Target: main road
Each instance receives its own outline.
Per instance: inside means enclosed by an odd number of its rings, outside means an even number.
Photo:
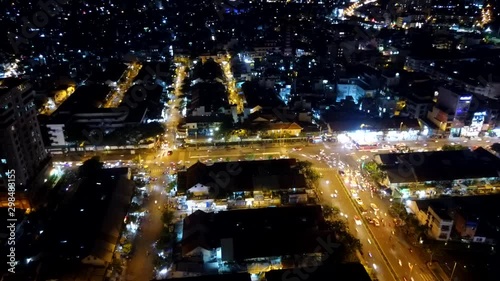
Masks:
[[[163,174],[172,163],[181,163],[188,166],[198,161],[228,161],[245,160],[250,155],[257,160],[262,160],[271,158],[288,157],[311,161],[313,165],[323,176],[320,181],[323,200],[340,208],[348,223],[349,229],[362,242],[364,264],[375,271],[379,280],[402,280],[427,281],[436,280],[425,265],[426,260],[420,260],[419,256],[412,254],[411,245],[406,244],[405,240],[394,226],[391,218],[387,215],[389,206],[388,200],[366,190],[358,190],[357,194],[363,203],[364,209],[369,210],[372,203],[376,204],[379,209],[377,213],[381,221],[379,226],[367,223],[360,211],[358,202],[352,197],[352,189],[358,186],[349,186],[351,179],[340,175],[337,169],[331,167],[325,162],[314,157],[323,150],[325,154],[330,154],[346,164],[343,171],[347,174],[355,175],[359,165],[359,159],[373,156],[373,154],[388,152],[387,150],[360,151],[349,149],[344,145],[336,143],[325,143],[314,145],[255,145],[251,147],[208,148],[177,150],[168,156],[167,150],[136,151],[141,157],[142,164],[148,167],[152,176],[160,179],[151,186],[151,196],[161,206],[167,199],[162,192],[167,179]],[[146,223],[143,227],[143,236],[135,243],[141,250],[136,253],[137,257],[130,262],[127,270],[130,280],[143,280],[142,276],[150,276],[152,269],[152,259],[147,256],[145,252],[157,238],[160,232],[159,223],[161,212],[156,209],[156,205],[150,202],[148,206],[152,214],[151,221]],[[426,140],[405,142],[413,151],[434,150],[444,145],[459,142],[450,140]],[[103,160],[109,162],[132,159],[138,155],[122,152],[106,153]],[[491,144],[485,140],[465,141],[461,140],[460,144],[470,146],[486,146]],[[57,156],[63,161],[76,160],[79,156],[72,158]],[[363,220],[360,226],[354,219],[355,215]],[[292,148],[301,147],[300,151]],[[370,216],[375,216],[372,209]]]

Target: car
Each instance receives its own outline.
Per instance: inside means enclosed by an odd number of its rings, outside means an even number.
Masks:
[[[353,189],[351,189],[351,193],[353,198],[358,198],[358,195],[357,190]]]
[[[300,147],[295,147],[294,146],[293,151],[300,151],[303,149]]]
[[[168,156],[171,156],[173,153],[173,151],[169,150],[167,153]]]
[[[373,224],[376,226],[380,226],[380,221],[378,219],[374,218],[373,220]]]
[[[373,211],[378,212],[379,210],[378,206],[374,203],[371,203],[370,205],[373,210]]]
[[[354,218],[356,225],[361,225],[362,223],[361,219],[356,215],[355,217],[354,215]]]
[[[365,217],[368,222],[368,223],[373,224],[374,223],[372,218],[369,216],[367,216]]]
[[[355,199],[356,201],[359,205],[363,205],[363,200],[362,202],[361,198],[357,198]]]

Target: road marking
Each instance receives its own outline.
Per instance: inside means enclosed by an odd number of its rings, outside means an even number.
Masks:
[[[430,274],[420,274],[421,278],[425,281],[435,281],[435,278]]]
[[[313,169],[320,171],[332,171],[337,169],[334,168],[328,168],[318,167],[320,168],[316,167],[313,167]]]
[[[393,278],[394,280],[398,280],[397,276],[398,276],[392,265],[389,261],[381,246],[369,227],[365,224],[362,225],[362,226],[371,238],[374,240],[376,248],[381,255],[382,259],[384,260],[386,265],[389,270],[389,272]],[[337,174],[335,174],[335,176],[340,183],[343,188],[341,188],[347,196],[349,202],[354,209],[355,213],[359,216],[362,217],[362,215],[359,210],[357,206],[354,203],[352,198],[349,193],[347,188],[344,183],[341,177]]]
[[[218,158],[237,157],[244,157],[249,155],[241,154],[229,154],[227,155],[200,155],[192,156],[188,157],[191,159],[208,158],[213,158],[218,159]],[[259,155],[281,155],[281,153],[279,152],[265,152],[263,153],[250,153],[248,154]]]

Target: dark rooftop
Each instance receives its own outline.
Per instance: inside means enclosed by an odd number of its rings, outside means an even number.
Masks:
[[[324,231],[324,221],[321,208],[318,204],[311,206],[302,206],[271,208],[250,209],[226,211],[217,213],[205,213],[201,211],[197,211],[184,220],[183,238],[181,243],[183,253],[187,254],[198,247],[209,249],[226,246],[234,250],[234,260],[241,260],[249,258],[318,252],[318,238],[328,239],[329,232]]]
[[[222,83],[216,82],[200,82],[193,86],[193,88],[190,101],[188,105],[189,110],[193,110],[199,107],[205,106],[205,112],[217,112],[221,108],[228,108],[229,106],[228,98],[225,87]]]
[[[92,75],[89,79],[89,81],[92,81],[98,83],[103,83],[109,80],[113,82],[118,82],[118,81],[123,74],[127,68],[128,66],[120,62],[111,62],[106,65],[104,70],[101,72],[96,73]]]
[[[438,202],[432,202],[429,207],[430,207],[439,218],[443,220],[450,221],[452,220],[451,216],[448,213],[448,209],[443,205]]]
[[[234,273],[230,274],[206,275],[193,277],[177,278],[169,279],[165,279],[165,281],[175,280],[182,281],[251,281],[251,275],[248,273]]]
[[[273,270],[265,273],[265,277],[267,281],[299,280],[316,281],[334,281],[336,280],[343,281],[347,280],[352,281],[368,281],[372,280],[362,264],[358,263],[343,263],[345,264],[324,265],[312,268],[301,268],[290,270]],[[307,278],[303,279],[303,275],[296,274],[298,272],[304,273]]]
[[[391,183],[405,183],[431,181],[448,181],[458,179],[493,178],[500,177],[500,159],[483,148],[480,147],[473,151],[469,150],[449,151],[416,152],[412,153],[396,153],[380,154],[375,157],[377,161],[387,173]]]
[[[127,117],[126,122],[135,123],[140,123],[144,118],[146,114],[149,119],[161,119],[162,111],[164,105],[161,103],[162,91],[162,87],[156,84],[145,87],[141,85],[134,85],[126,92],[121,104],[120,103],[120,107],[129,108],[129,113]]]
[[[8,77],[10,78],[6,78],[0,79],[0,95],[2,95],[8,92],[12,89],[25,82],[27,82],[26,81],[22,79],[14,78]]]
[[[89,255],[105,260],[111,259],[114,246],[120,236],[121,228],[133,192],[131,183],[122,181],[128,178],[128,168],[117,168],[115,169],[105,169],[93,171],[95,179],[85,179],[69,184],[68,188],[71,195],[67,200],[58,204],[56,214],[47,231],[47,244],[50,249],[50,253],[55,258],[54,262],[59,268],[62,264],[57,264],[58,257],[65,261],[78,263]]]
[[[179,173],[178,189],[180,193],[184,193],[190,188],[198,184],[209,185],[217,181],[214,175],[219,175],[223,173],[230,173],[227,184],[223,187],[216,191],[219,197],[224,197],[227,192],[260,190],[264,188],[270,190],[281,190],[295,188],[303,188],[306,186],[304,176],[300,174],[296,166],[296,159],[278,159],[276,160],[246,161],[230,162],[217,162],[212,165],[208,165],[198,162],[188,168],[186,172]]]
[[[384,130],[399,130],[402,126],[408,129],[411,128],[419,128],[420,126],[417,119],[406,118],[402,117],[382,118],[361,118],[362,115],[359,115],[357,119],[355,116],[353,120],[348,118],[353,116],[350,115],[346,116],[339,116],[332,118],[330,122],[328,122],[331,130],[335,132],[363,130],[377,131]]]
[[[71,113],[86,112],[94,110],[104,103],[106,97],[110,91],[110,88],[107,86],[93,84],[95,85],[85,85],[78,87],[74,93],[57,109],[54,115],[61,114]]]
[[[142,81],[143,82],[154,82],[155,79],[159,79],[164,80],[169,79],[168,75],[170,74],[170,64],[167,62],[164,63],[161,62],[157,63],[147,63],[142,66],[137,75],[134,79],[134,82]],[[153,77],[153,75],[157,76],[158,77]]]

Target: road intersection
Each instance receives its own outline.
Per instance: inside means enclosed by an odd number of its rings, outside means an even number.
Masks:
[[[352,234],[360,240],[363,246],[362,259],[363,264],[375,272],[379,280],[401,280],[426,281],[437,280],[426,265],[427,260],[423,259],[418,255],[413,254],[412,246],[407,243],[399,229],[395,227],[389,214],[389,199],[359,187],[359,181],[362,181],[359,169],[360,159],[369,159],[378,153],[390,152],[386,149],[382,150],[361,151],[350,149],[340,143],[322,143],[313,145],[309,144],[286,145],[262,145],[256,144],[251,147],[231,147],[225,148],[208,147],[196,149],[183,149],[174,151],[170,156],[162,150],[150,151],[139,151],[141,164],[150,171],[150,177],[159,179],[151,184],[151,198],[161,207],[168,199],[163,192],[168,180],[166,173],[173,164],[192,165],[197,161],[208,162],[278,159],[284,157],[310,161],[315,169],[322,174],[319,184],[323,204],[331,204],[338,207],[346,219]],[[138,251],[128,266],[128,280],[143,280],[151,276],[153,259],[146,254],[160,233],[160,220],[161,214],[151,200],[146,207],[151,213],[150,221],[143,228],[143,234],[136,243]],[[445,145],[459,142],[448,140],[427,140],[421,141],[404,142],[414,151],[435,150]],[[102,156],[102,161],[128,163],[133,159],[137,159],[138,155],[124,152],[107,153]],[[460,144],[471,146],[487,146],[491,143],[484,141],[461,141]],[[378,216],[381,223],[377,226],[368,223],[367,216],[373,217]],[[327,161],[316,156],[327,153],[333,161]],[[354,221],[355,216],[362,218],[361,226]],[[377,207],[376,212],[369,206],[374,203]],[[66,156],[62,160],[71,161]],[[361,201],[364,208],[359,209]],[[331,165],[334,161],[337,167]],[[335,197],[330,195],[336,193]]]

